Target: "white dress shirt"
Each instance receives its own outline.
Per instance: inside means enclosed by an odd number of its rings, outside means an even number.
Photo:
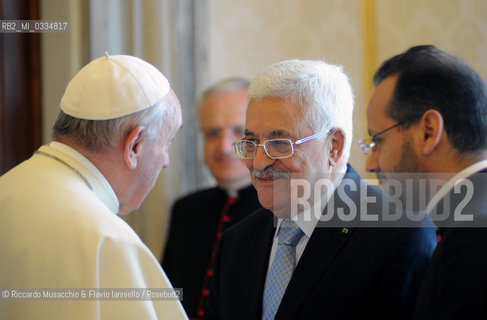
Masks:
[[[455,186],[455,185],[459,183],[464,179],[472,175],[477,172],[481,171],[487,168],[487,160],[482,160],[471,165],[459,172],[446,182],[431,199],[428,203],[426,209],[426,213],[430,214],[443,197],[444,198]]]
[[[295,265],[297,265],[315,228],[326,205],[345,175],[346,167],[345,166],[330,185],[326,193],[322,194],[320,201],[315,201],[308,211],[299,212],[296,216],[292,218],[303,232],[304,233],[296,245],[296,254]],[[280,228],[283,219],[279,218],[277,224],[270,253],[266,279],[266,281],[276,254],[278,245],[278,235]],[[321,210],[314,210],[315,206],[319,206]],[[320,215],[314,214],[319,212]]]

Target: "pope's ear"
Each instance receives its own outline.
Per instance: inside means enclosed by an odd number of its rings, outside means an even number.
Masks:
[[[128,168],[133,169],[137,168],[138,157],[142,149],[142,144],[143,136],[145,132],[145,127],[141,126],[137,126],[131,130],[123,143],[123,150],[124,160]]]
[[[444,127],[443,118],[441,114],[436,110],[430,109],[424,113],[420,121],[421,136],[422,142],[422,150],[423,155],[429,155],[435,150],[439,143],[442,135],[444,132]]]

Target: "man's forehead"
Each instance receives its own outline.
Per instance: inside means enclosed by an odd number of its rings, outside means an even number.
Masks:
[[[217,106],[213,107],[209,106],[202,110],[203,111],[200,115],[200,122],[202,127],[209,126],[214,126],[227,127],[241,125],[239,126],[244,126],[246,117],[245,108],[243,108],[232,106],[225,107],[221,106]]]
[[[385,122],[393,121],[387,114],[387,110],[393,97],[394,92],[397,80],[397,76],[390,76],[379,83],[374,92],[371,98],[367,108],[367,119],[369,123],[369,126],[378,125]]]
[[[221,104],[217,105],[212,105],[204,106],[201,111],[201,117],[212,118],[227,116],[237,116],[241,117],[245,120],[246,109],[246,105],[228,105]]]
[[[390,103],[393,97],[393,96],[397,81],[397,76],[390,76],[385,79],[381,82],[379,84],[376,88],[371,98],[371,103],[368,105],[373,109],[377,109],[374,111],[381,111],[385,113],[387,107]]]
[[[238,91],[214,93],[208,96],[202,101],[201,106],[204,111],[209,111],[217,109],[233,109],[240,110],[246,107],[247,103],[247,96],[246,91],[236,90]]]
[[[265,137],[278,136],[283,136],[290,137],[299,136],[303,130],[310,126],[305,122],[301,113],[302,109],[293,99],[278,97],[264,97],[259,99],[251,99],[247,110],[246,125],[246,129],[248,133]]]
[[[259,135],[268,136],[287,136],[291,134],[290,130],[286,128],[259,128],[262,130],[257,130],[253,131],[252,129],[246,128],[245,130],[245,134],[247,135],[251,135],[255,136]]]
[[[252,120],[258,120],[263,116],[268,117],[274,115],[278,118],[274,120],[291,121],[295,121],[301,119],[303,115],[303,108],[298,104],[291,98],[275,97],[271,96],[267,96],[258,99],[252,98],[249,103],[246,109],[246,115],[247,121]]]

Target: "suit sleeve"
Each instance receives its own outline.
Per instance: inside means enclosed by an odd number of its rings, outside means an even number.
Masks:
[[[391,254],[386,264],[380,284],[380,293],[377,308],[377,313],[381,319],[410,319],[412,315],[419,290],[425,274],[431,256],[436,244],[436,236],[434,228],[403,228],[400,233],[391,249]]]
[[[416,310],[414,319],[422,319],[426,317],[449,320],[458,319],[487,319],[487,231],[483,228],[456,228],[446,237],[439,244],[432,261],[433,268],[430,269],[418,300],[418,306]]]

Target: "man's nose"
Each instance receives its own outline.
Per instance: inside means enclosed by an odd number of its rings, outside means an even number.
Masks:
[[[268,156],[263,146],[258,146],[257,149],[255,157],[252,161],[253,161],[253,168],[256,170],[263,170],[277,161],[276,159],[273,159]]]
[[[226,132],[223,132],[218,141],[218,151],[224,154],[231,154],[235,152],[234,148],[232,144],[237,138],[233,135]]]
[[[366,161],[366,170],[369,172],[378,172],[380,168],[379,169],[379,165],[376,152],[373,151],[375,150],[371,150],[371,152]]]

